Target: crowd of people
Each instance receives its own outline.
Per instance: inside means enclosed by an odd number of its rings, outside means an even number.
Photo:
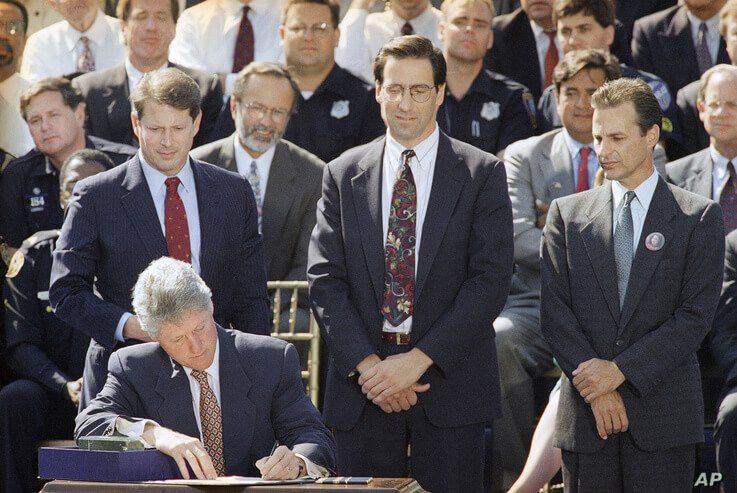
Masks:
[[[737,492],[737,177],[737,0],[443,0],[46,0],[0,0],[0,268],[5,274],[0,332],[0,492],[37,491],[35,454],[41,440],[113,434],[135,436],[174,458],[183,476],[243,475],[282,479],[323,475],[413,477],[429,492],[537,491],[562,468],[565,491],[691,491],[706,416],[715,416],[716,458],[723,492]],[[267,281],[308,280],[309,296],[300,297],[296,317],[302,327],[315,315],[325,346],[319,412],[303,391],[296,348],[271,337],[272,317]],[[562,374],[538,422],[535,402],[536,382],[557,367]]]

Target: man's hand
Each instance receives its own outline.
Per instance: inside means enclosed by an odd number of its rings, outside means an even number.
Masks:
[[[81,376],[79,379],[74,381],[70,381],[65,384],[65,398],[71,401],[74,405],[78,405],[80,397],[82,386],[82,382],[83,380]]]
[[[547,215],[549,208],[549,204],[537,199],[535,201],[535,207],[538,215],[536,223],[537,229],[543,229],[546,223]]]
[[[614,362],[597,358],[593,358],[580,364],[573,372],[573,384],[587,403],[591,403],[595,399],[603,395],[611,392],[615,390],[625,381],[625,377]]]
[[[275,449],[271,455],[259,459],[255,464],[261,473],[263,479],[274,480],[294,479],[300,476],[300,471],[306,471],[306,467],[303,461],[294,454],[288,447],[281,445]]]
[[[430,383],[422,384],[415,383],[410,387],[399,392],[389,397],[381,403],[377,403],[382,410],[387,413],[406,411],[408,410],[417,403],[417,393],[421,393],[427,391],[430,387]]]
[[[391,356],[373,366],[360,375],[358,382],[362,387],[362,392],[378,406],[389,397],[409,387],[417,381],[432,364],[432,360],[423,352],[417,348],[413,348],[409,352]]]
[[[152,341],[152,340],[148,333],[143,330],[139,320],[137,316],[130,316],[126,321],[123,328],[123,336],[126,340],[131,339],[135,339],[144,342],[148,342]]]
[[[591,408],[596,421],[597,432],[602,439],[607,439],[611,434],[628,431],[628,419],[624,403],[619,392],[615,390],[597,398],[591,402]]]
[[[161,426],[148,423],[145,427],[142,438],[158,450],[174,459],[184,479],[190,479],[187,464],[191,467],[197,479],[217,479],[217,473],[212,463],[211,458],[198,438],[194,438],[177,432]]]

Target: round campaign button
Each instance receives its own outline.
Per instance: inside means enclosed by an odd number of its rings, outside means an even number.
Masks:
[[[665,243],[665,238],[663,234],[658,232],[653,232],[646,237],[645,244],[646,248],[651,251],[656,251],[661,250]]]

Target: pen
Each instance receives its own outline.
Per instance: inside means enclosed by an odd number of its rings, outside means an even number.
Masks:
[[[274,453],[276,449],[279,445],[279,441],[277,440],[275,440],[274,445],[273,445],[270,453],[269,456],[272,456]]]

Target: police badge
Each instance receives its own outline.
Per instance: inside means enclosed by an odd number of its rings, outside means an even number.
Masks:
[[[349,115],[349,101],[347,100],[334,101],[330,114],[333,118],[340,119],[345,117]]]
[[[492,101],[490,101],[483,104],[481,111],[480,116],[488,121],[498,118],[500,114],[500,104]]]

